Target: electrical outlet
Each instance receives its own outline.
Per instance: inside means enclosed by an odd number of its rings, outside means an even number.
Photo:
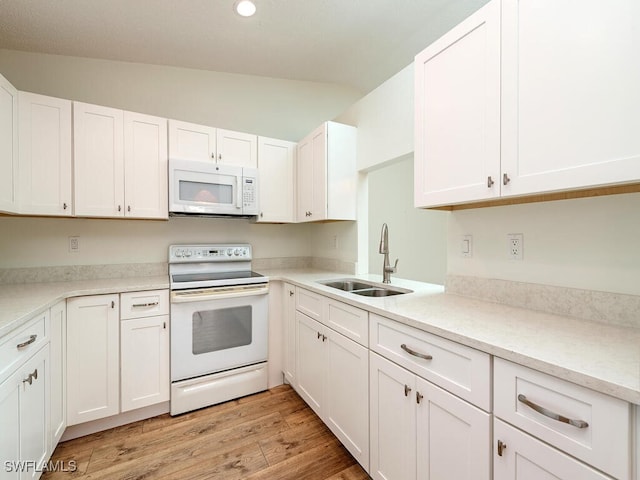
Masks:
[[[508,234],[507,236],[508,242],[507,240],[508,255],[510,259],[515,260],[523,260],[523,252],[524,248],[523,241],[523,234],[519,233],[517,234]]]
[[[461,256],[464,258],[471,258],[472,256],[472,235],[463,235],[461,238]]]
[[[79,237],[77,236],[71,236],[67,238],[69,239],[69,252],[72,253],[78,253],[79,251]]]

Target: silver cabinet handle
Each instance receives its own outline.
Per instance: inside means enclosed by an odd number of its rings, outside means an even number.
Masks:
[[[433,358],[431,355],[418,352],[406,346],[408,345],[402,343],[401,348],[402,349],[411,355],[427,360],[432,360]]]
[[[317,339],[320,339],[322,335],[321,332],[317,332]]]
[[[115,308],[115,302],[113,301],[111,301],[111,307],[112,309]]]
[[[503,442],[500,440],[498,440],[497,445],[497,450],[498,456],[503,456],[503,452],[507,447],[507,445]]]
[[[503,185],[507,185],[510,181],[510,179],[507,173],[504,173],[503,176]]]
[[[421,402],[424,397],[420,392],[416,391],[416,403],[418,404],[422,403]]]
[[[488,176],[487,179],[487,187],[490,188],[494,185],[495,182],[494,181],[491,176]]]
[[[151,307],[159,305],[159,302],[155,301],[157,302],[142,303],[138,304],[134,304],[133,303],[132,308],[136,308]]]
[[[560,422],[568,424],[581,429],[586,428],[590,425],[586,421],[580,420],[571,419],[558,414],[551,411],[541,406],[534,403],[527,399],[525,395],[519,394],[517,398],[520,402],[526,405],[535,411],[547,417]]]
[[[127,211],[130,212],[131,212],[131,207],[129,204],[127,207]]]
[[[118,205],[117,211],[120,212],[122,208],[121,209],[121,205]]]
[[[404,387],[404,391],[405,397],[407,397],[409,393],[410,393],[412,389],[407,385],[405,383]]]
[[[322,337],[322,341],[325,342],[327,338],[326,335],[323,334]]]
[[[32,384],[34,379],[37,380],[38,376],[38,372],[36,368],[33,373],[29,374],[28,378],[22,380],[23,384],[26,383]]]
[[[37,335],[35,334],[31,334],[28,340],[22,343],[16,345],[17,350],[18,349],[21,349],[35,342],[37,337]]]
[[[65,211],[68,207],[66,202],[64,203],[63,204],[63,208]]]
[[[293,296],[294,295],[294,291],[290,290],[289,293],[290,296]]]

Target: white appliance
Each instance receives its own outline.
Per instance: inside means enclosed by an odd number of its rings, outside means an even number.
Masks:
[[[222,165],[201,161],[169,159],[169,211],[170,215],[243,216],[254,216],[259,213],[258,198],[258,170],[254,168],[242,167],[230,165]]]
[[[267,356],[268,340],[268,278],[251,271],[252,246],[246,244],[220,245],[171,245],[169,249],[169,267],[171,294],[171,416],[265,390],[268,384]]]

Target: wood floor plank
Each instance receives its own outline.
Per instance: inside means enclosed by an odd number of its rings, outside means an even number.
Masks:
[[[316,415],[289,386],[285,385],[268,391],[175,417],[163,415],[62,443],[56,449],[51,461],[76,461],[79,469],[75,472],[44,472],[42,480],[143,480],[202,480],[206,479],[227,480],[251,479],[287,480],[364,480],[369,478]]]

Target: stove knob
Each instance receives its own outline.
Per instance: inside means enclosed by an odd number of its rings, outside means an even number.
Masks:
[[[192,253],[191,251],[187,250],[185,252],[184,250],[183,256],[187,257],[191,257]]]
[[[232,256],[233,254],[233,249],[229,248],[226,252],[228,256]]]
[[[174,256],[178,258],[182,256],[182,251],[178,250],[175,250],[174,252]]]
[[[235,249],[235,253],[234,251],[235,256],[239,256],[241,251],[239,250],[241,249]]]

